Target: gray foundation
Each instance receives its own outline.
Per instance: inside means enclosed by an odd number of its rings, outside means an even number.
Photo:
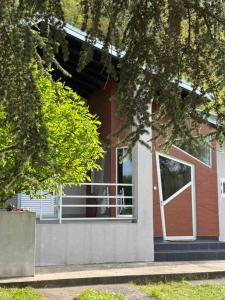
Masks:
[[[36,217],[35,213],[27,212],[14,212],[0,211],[0,277],[34,276],[35,256],[35,229]]]

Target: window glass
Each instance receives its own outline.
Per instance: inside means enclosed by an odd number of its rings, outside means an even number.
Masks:
[[[132,184],[132,159],[131,154],[129,154],[123,158],[123,157],[126,152],[126,148],[117,148],[117,183],[123,184]],[[120,185],[117,189],[117,194],[119,195],[117,201],[118,205],[132,205],[132,198],[125,198],[124,200],[123,196],[132,196],[132,188],[131,186],[127,186]],[[132,215],[132,208],[129,208],[119,207],[117,211],[117,214],[124,215]]]
[[[181,149],[194,157],[198,159],[204,163],[210,166],[211,164],[211,155],[210,142],[210,138],[209,136],[204,138],[204,141],[198,137],[196,137],[196,140],[199,142],[194,145],[184,143],[178,146]]]
[[[96,197],[101,196],[99,197],[105,196],[105,198],[96,198],[96,204],[99,205],[107,205],[103,207],[97,207],[96,211],[96,216],[99,217],[108,217],[109,215],[109,210],[107,207],[109,200],[108,196],[110,192],[108,186],[104,185],[94,185],[92,186],[91,187],[91,193],[92,195],[96,195]],[[91,177],[93,183],[108,183],[109,181],[109,168],[110,164],[109,159],[109,153],[106,151],[104,151],[104,157],[99,159],[97,163],[101,166],[101,170],[96,170],[92,171]],[[88,199],[86,204],[93,204],[93,199]],[[94,210],[92,208],[90,209],[88,208],[89,212],[90,211]]]
[[[191,167],[181,163],[169,158],[167,158],[163,156],[159,156],[160,171],[161,179],[162,191],[163,197],[163,201],[167,200],[167,199],[191,181]]]

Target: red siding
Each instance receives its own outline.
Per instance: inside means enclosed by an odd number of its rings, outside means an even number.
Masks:
[[[193,235],[192,226],[192,212],[191,191],[191,187],[190,187],[182,193],[182,197],[179,195],[166,205],[164,209],[165,213],[165,222],[167,230],[166,232],[168,236],[191,236]],[[184,208],[185,206],[185,210],[184,212]]]
[[[88,103],[91,113],[98,115],[99,119],[102,123],[99,131],[102,143],[111,147],[108,150],[110,154],[110,183],[116,183],[116,149],[115,145],[125,136],[125,132],[121,132],[120,134],[116,135],[111,135],[121,127],[122,121],[116,115],[116,102],[113,96],[116,91],[116,86],[115,82],[109,81],[107,85],[95,91],[95,93],[88,99]],[[111,216],[116,216],[116,208],[111,208]],[[116,193],[115,187],[111,187],[110,195],[112,195]],[[111,204],[116,204],[114,200],[111,200]]]
[[[216,151],[212,150],[212,169],[206,166],[200,162],[175,148],[172,148],[169,154],[191,163],[195,166],[196,190],[197,227],[197,236],[218,236],[218,213],[217,180],[216,155]],[[115,144],[126,133],[121,133],[120,135],[113,138],[109,135],[121,126],[121,120],[115,116],[116,108],[116,101],[111,101],[110,99],[116,90],[116,84],[109,81],[106,87],[103,87],[95,92],[88,100],[88,104],[91,112],[97,114],[102,124],[100,130],[101,139],[106,145],[111,145],[110,152],[110,182],[116,182],[116,169]],[[180,200],[176,210],[172,204],[167,209],[169,212],[167,219],[168,226],[170,229],[171,234],[181,235],[187,233],[189,236],[190,230],[189,226],[190,222],[190,207],[187,206],[187,201]],[[162,235],[161,221],[158,189],[153,191],[154,231],[156,237],[161,237]],[[178,229],[182,226],[177,225],[177,233],[172,222],[180,211],[186,211],[186,216],[182,216],[183,220],[177,220],[178,223],[185,225],[186,229]],[[158,187],[156,168],[156,162],[154,152],[153,154],[153,186]],[[112,209],[111,214],[115,216],[115,209]],[[206,132],[210,130],[205,126],[204,131]],[[185,192],[182,196],[185,197]]]
[[[196,201],[197,221],[197,236],[213,236],[218,237],[219,233],[218,224],[218,206],[217,183],[216,151],[212,149],[212,167],[208,167],[197,160],[193,158],[187,154],[174,147],[170,150],[169,154],[176,157],[193,164],[195,168]],[[154,181],[153,186],[157,187],[157,190],[154,190],[153,194],[154,216],[154,233],[156,237],[162,237],[162,232],[160,210],[159,200],[158,185],[156,170],[155,155],[153,157],[153,179]],[[186,220],[187,217],[186,226],[189,226],[188,207],[187,202],[182,201],[183,205],[178,205],[176,213],[174,209],[173,217],[176,218],[179,211],[187,211],[187,215],[181,213]],[[180,235],[181,228],[177,227],[177,234],[175,235]],[[172,222],[168,221],[168,227],[173,226]],[[182,196],[185,197],[185,194]]]

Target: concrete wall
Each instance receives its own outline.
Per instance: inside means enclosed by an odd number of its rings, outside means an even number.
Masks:
[[[218,144],[217,149],[217,159],[218,181],[218,192],[219,220],[219,240],[221,241],[225,241],[225,198],[222,198],[221,195],[221,181],[220,183],[221,178],[225,178],[225,147],[224,145],[221,149]]]
[[[135,186],[134,192],[135,200],[135,211],[136,223],[126,222],[98,222],[93,222],[89,221],[58,224],[47,224],[41,223],[37,224],[36,249],[36,266],[53,265],[78,264],[117,262],[153,261],[154,257],[153,246],[154,246],[153,237],[152,186],[152,163],[150,151],[139,143],[133,149],[133,179]]]
[[[35,245],[35,226],[36,220],[35,213],[27,212],[14,212],[0,211],[0,277],[9,277],[26,276],[30,276],[34,275]]]

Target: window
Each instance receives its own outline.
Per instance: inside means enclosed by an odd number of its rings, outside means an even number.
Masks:
[[[225,178],[221,178],[220,182],[221,180],[221,198],[225,198]]]
[[[196,137],[196,141],[197,141],[195,145],[184,143],[176,147],[186,152],[190,155],[199,160],[203,163],[209,166],[211,166],[211,148],[210,143],[211,145],[211,140],[210,136],[209,136],[202,138],[205,140],[201,140],[203,139],[199,137]]]
[[[161,177],[162,193],[163,201],[167,201],[170,197],[183,188],[191,182],[191,167],[187,165],[172,159],[159,155],[160,177]]]
[[[98,162],[101,167],[101,170],[96,170],[92,171],[91,175],[92,183],[101,183],[102,185],[95,185],[91,186],[91,194],[92,196],[96,195],[96,198],[93,202],[93,199],[87,199],[86,204],[93,204],[95,201],[97,205],[105,205],[110,204],[109,197],[108,199],[109,193],[109,188],[107,185],[103,185],[103,182],[104,183],[108,183],[109,181],[109,168],[110,164],[109,159],[109,153],[105,149],[104,153],[104,157],[99,159]],[[95,208],[97,217],[108,217],[109,215],[109,210],[107,206],[103,206],[105,207],[99,207]],[[86,212],[92,212],[94,208],[87,208]],[[105,196],[105,198],[97,198],[97,197],[101,196],[99,197]]]
[[[117,154],[117,184],[119,184],[117,188],[117,194],[118,196],[117,201],[117,205],[132,205],[132,198],[129,198],[129,196],[132,196],[132,160],[131,154],[126,155],[123,159],[123,157],[128,149],[125,147],[121,148],[116,148]],[[132,208],[130,207],[124,207],[122,206],[117,208],[117,215],[132,215]]]

